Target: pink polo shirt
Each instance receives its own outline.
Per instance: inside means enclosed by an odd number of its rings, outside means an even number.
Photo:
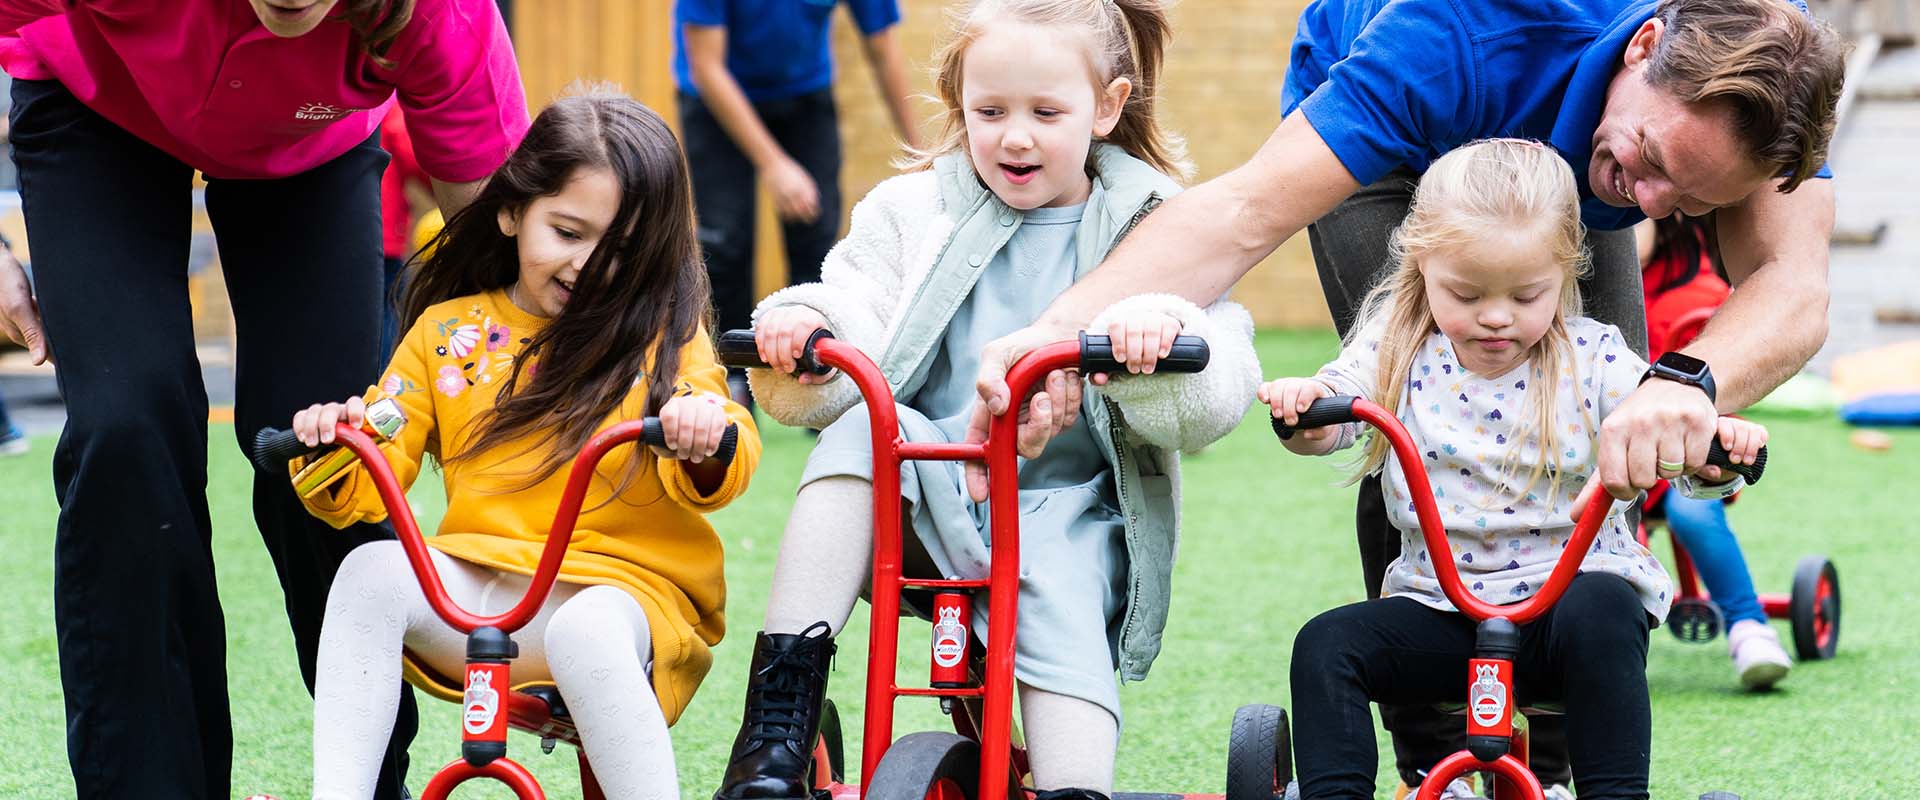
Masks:
[[[124,129],[213,177],[274,179],[307,171],[342,154],[371,137],[396,95],[406,112],[419,163],[427,173],[447,183],[483,179],[502,163],[530,124],[513,50],[494,0],[418,0],[410,20],[386,52],[394,68],[382,68],[359,49],[337,6],[327,21],[304,36],[285,40],[267,31],[244,0],[0,0],[0,68],[18,79],[57,79],[87,106]]]

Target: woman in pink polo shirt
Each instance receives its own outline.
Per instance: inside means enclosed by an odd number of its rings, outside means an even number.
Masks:
[[[380,175],[389,158],[376,143],[379,122],[397,96],[442,210],[450,217],[515,145],[529,122],[513,52],[492,0],[0,0],[0,67],[13,76],[12,141],[36,271],[32,287],[12,257],[0,257],[0,328],[40,359],[54,359],[70,418],[53,460],[60,509],[56,546],[55,609],[71,765],[79,797],[229,798],[231,743],[222,611],[216,594],[206,496],[208,400],[193,347],[187,276],[194,171],[206,177],[205,206],[215,231],[238,334],[235,432],[242,442],[315,399],[355,393],[375,378],[382,297]],[[373,527],[336,533],[304,512],[282,474],[254,480],[253,511],[284,591],[303,676],[310,685],[325,596],[341,558],[360,543],[391,535]],[[396,797],[413,715],[410,702],[403,710],[378,796]]]

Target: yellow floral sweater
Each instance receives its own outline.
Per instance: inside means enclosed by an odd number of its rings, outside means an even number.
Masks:
[[[708,495],[700,493],[678,461],[660,459],[638,442],[610,450],[597,467],[598,479],[589,488],[559,578],[569,583],[614,585],[629,592],[644,608],[652,631],[654,687],[669,724],[678,718],[711,665],[710,647],[723,637],[725,592],[721,542],[703,514],[723,506],[744,492],[762,450],[750,411],[729,401],[727,411],[739,430],[736,452],[721,486]],[[380,385],[369,388],[365,398],[370,406],[391,398],[405,418],[404,425],[381,448],[402,486],[411,486],[427,452],[441,460],[463,452],[475,432],[471,423],[495,402],[497,391],[511,373],[515,357],[545,321],[516,308],[502,290],[436,304],[427,310],[400,344]],[[461,560],[532,576],[571,469],[565,466],[532,487],[522,488],[542,457],[516,441],[443,468],[448,510],[429,545]],[[368,474],[358,466],[303,499],[311,513],[337,527],[384,519],[388,514]],[[681,353],[680,391],[707,391],[726,397],[725,374],[703,329]],[[639,376],[621,408],[600,427],[641,416],[650,375]],[[635,458],[639,460],[633,478],[618,499],[609,497]]]

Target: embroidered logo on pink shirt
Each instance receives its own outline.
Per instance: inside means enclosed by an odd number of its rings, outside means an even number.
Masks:
[[[302,105],[294,114],[295,120],[316,121],[332,121],[366,109],[341,108],[318,102]]]

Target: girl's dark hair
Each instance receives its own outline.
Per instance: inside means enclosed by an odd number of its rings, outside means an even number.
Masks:
[[[358,44],[376,64],[389,70],[396,65],[385,57],[388,49],[411,19],[416,0],[342,0],[341,4],[347,22]]]
[[[525,453],[545,447],[547,454],[530,483],[545,479],[574,456],[643,376],[647,382],[645,414],[655,414],[673,394],[682,351],[710,316],[709,284],[696,244],[689,177],[678,141],[661,118],[639,102],[606,88],[592,88],[561,97],[540,114],[504,165],[489,178],[473,202],[454,216],[424,249],[425,262],[413,264],[403,303],[405,319],[419,319],[432,304],[511,286],[520,274],[516,242],[502,233],[497,219],[502,211],[522,214],[535,198],[558,194],[580,170],[608,170],[622,191],[613,221],[583,266],[567,305],[521,351],[491,410],[480,417],[458,460],[528,436]]]
[[[1676,213],[1655,222],[1654,258],[1664,260],[1665,268],[1657,275],[1658,285],[1652,288],[1650,294],[1657,295],[1691,282],[1698,274],[1704,261],[1715,264],[1714,271],[1718,272],[1717,263],[1708,250],[1707,243],[1712,240],[1712,233],[1708,227],[1706,218],[1689,217]]]

